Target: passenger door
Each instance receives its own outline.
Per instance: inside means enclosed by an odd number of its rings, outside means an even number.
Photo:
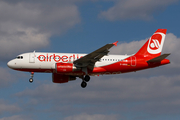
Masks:
[[[131,56],[131,66],[136,66],[136,57],[135,56]]]
[[[35,50],[34,52],[29,54],[29,63],[35,63]]]

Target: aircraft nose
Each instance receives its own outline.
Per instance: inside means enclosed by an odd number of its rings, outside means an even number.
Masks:
[[[9,61],[7,64],[7,65],[9,68],[13,68],[13,64],[14,65],[12,61]]]

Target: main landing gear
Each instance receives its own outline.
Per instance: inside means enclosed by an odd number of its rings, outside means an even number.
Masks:
[[[82,77],[82,81],[83,80],[81,84],[81,87],[84,88],[87,86],[87,82],[89,82],[90,78],[90,76],[89,75],[85,75],[85,77]]]
[[[34,82],[33,81],[34,72],[31,72],[31,78],[29,80],[30,83]]]

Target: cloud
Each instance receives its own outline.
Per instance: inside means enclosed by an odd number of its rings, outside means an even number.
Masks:
[[[0,83],[0,88],[3,88],[8,86],[13,83],[14,83],[17,78],[17,75],[12,75],[9,70],[10,69],[6,68],[0,67],[0,78],[1,76]]]
[[[55,34],[61,34],[65,32],[72,27],[80,22],[80,17],[78,9],[74,2],[64,2],[62,1],[49,4],[49,2],[44,2],[40,3],[38,2],[22,1],[14,2],[4,1],[0,1],[0,17],[1,15],[0,22],[0,53],[1,61],[2,61],[11,57],[9,56],[27,51],[31,51],[45,47],[47,47],[50,43],[50,37]]]
[[[165,1],[157,0],[119,0],[121,1],[115,0],[114,2],[114,6],[110,8],[106,11],[103,11],[98,15],[102,18],[104,18],[111,21],[120,20],[133,19],[148,20],[153,19],[153,14],[158,13],[163,10],[168,6],[172,4],[173,4],[179,0],[163,0]]]
[[[166,36],[162,52],[162,54],[165,53],[172,53],[170,54],[172,55],[168,56],[168,60],[169,58],[171,62],[171,65],[168,65],[169,67],[178,68],[180,67],[180,58],[179,53],[180,47],[179,49],[180,43],[180,38],[179,38],[172,33],[168,33]],[[147,37],[147,39],[138,41],[133,41],[129,43],[124,43],[120,44],[116,47],[114,47],[110,50],[110,54],[130,54],[128,55],[136,53],[145,43],[148,39]]]
[[[116,113],[120,115],[124,112],[134,112],[143,111],[148,114],[152,115],[159,114],[167,114],[165,113],[179,114],[180,103],[179,99],[180,83],[179,81],[180,77],[179,75],[169,76],[169,77],[161,75],[157,76],[153,76],[153,73],[149,73],[149,76],[141,77],[140,74],[137,78],[136,73],[129,73],[127,74],[114,76],[96,77],[92,77],[92,80],[88,83],[88,87],[83,91],[80,87],[80,81],[74,82],[70,82],[67,84],[53,84],[53,83],[41,85],[34,89],[27,89],[23,91],[16,94],[16,97],[23,99],[25,98],[29,101],[21,104],[28,104],[28,106],[45,105],[51,106],[50,109],[42,109],[47,111],[45,112],[52,111],[57,111],[62,114],[68,115],[67,120],[74,120],[84,118],[82,117],[86,116],[90,118],[98,117],[94,114],[108,115],[106,114],[110,109],[112,113]],[[82,111],[86,111],[87,115],[77,115]],[[75,114],[75,116],[70,116],[69,117],[69,113],[71,113],[70,115]],[[35,110],[38,108],[34,108]]]
[[[129,43],[121,43],[114,47],[110,49],[110,53],[108,54],[113,54],[126,55],[124,54],[130,55],[135,53],[144,45],[142,44],[146,44],[144,43],[149,39],[144,39],[146,40],[134,41],[133,41]]]
[[[0,8],[0,14],[2,17],[0,20],[0,22],[11,22],[16,24],[16,23],[24,25],[26,27],[30,27],[39,28],[41,32],[44,31],[46,31],[54,33],[59,33],[70,28],[76,24],[80,22],[80,18],[78,9],[76,5],[72,2],[61,2],[55,3],[51,2],[51,4],[50,4],[46,2],[42,2],[41,4],[35,2],[31,3],[27,2],[20,2],[12,4],[5,2],[1,1]],[[48,8],[47,5],[47,3],[48,4]],[[60,31],[55,31],[58,30]]]
[[[170,54],[169,58],[171,61],[171,67],[175,68],[179,68],[180,66],[180,57],[179,53],[180,47],[179,49],[180,43],[180,38],[179,38],[172,33],[168,33],[170,34],[167,34],[165,44],[164,42],[163,52],[166,53],[171,53],[171,56]]]
[[[16,113],[22,110],[21,109],[19,106],[15,105],[11,105],[4,101],[5,100],[0,100],[0,113],[1,115],[5,113]]]
[[[71,116],[64,118],[64,120],[118,120],[117,116],[115,115],[105,115],[99,114],[89,115],[84,113],[82,114]]]
[[[0,118],[0,120],[32,120],[32,119],[27,117],[23,115],[13,115],[15,116],[7,117]]]
[[[49,45],[49,40],[50,34],[48,33],[41,33],[38,29],[29,27],[27,28],[20,25],[16,25],[12,23],[3,23],[3,25],[0,25],[1,27],[1,32],[4,31],[6,34],[1,35],[0,38],[0,53],[1,61],[16,55],[17,53],[21,53],[25,51],[32,51],[36,49],[42,48],[43,47],[47,47],[45,46]],[[13,25],[11,27],[7,28],[7,30],[2,30],[9,26],[9,25]]]

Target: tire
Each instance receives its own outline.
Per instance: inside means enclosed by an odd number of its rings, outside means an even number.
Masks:
[[[89,74],[88,76],[87,74],[84,78],[85,83],[86,82],[89,82],[90,78]]]
[[[29,82],[32,83],[33,81],[32,77],[31,79],[30,77]]]
[[[84,80],[81,84],[81,87],[84,88],[88,85],[87,84]]]

